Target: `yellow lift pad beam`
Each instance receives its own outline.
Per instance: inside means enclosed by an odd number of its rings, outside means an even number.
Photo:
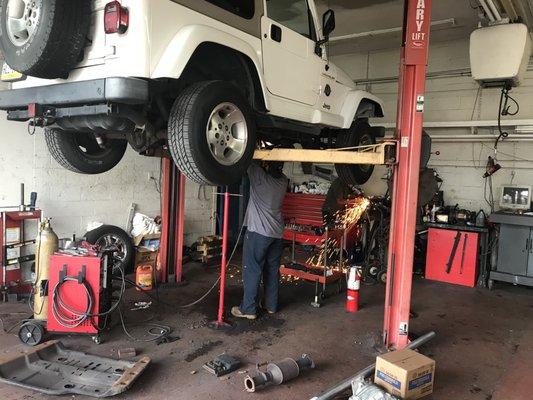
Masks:
[[[376,145],[347,148],[318,150],[300,149],[289,149],[279,148],[268,150],[256,150],[254,157],[255,160],[268,161],[303,162],[326,164],[354,164],[381,165],[394,164],[396,161],[396,141],[387,141]]]

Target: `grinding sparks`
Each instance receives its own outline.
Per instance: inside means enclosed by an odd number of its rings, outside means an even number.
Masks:
[[[335,213],[336,220],[338,225],[341,225],[344,229],[348,229],[359,222],[359,221],[370,205],[371,203],[369,199],[364,197],[359,197],[349,204],[347,204],[345,208]]]
[[[329,238],[325,239],[318,252],[307,260],[307,264],[318,267],[329,268],[333,271],[344,272],[345,268],[341,255],[341,247],[337,238]],[[335,225],[336,229],[344,230],[348,230],[357,224],[372,202],[368,198],[360,197],[354,200],[349,202],[345,207],[334,214],[335,218]]]

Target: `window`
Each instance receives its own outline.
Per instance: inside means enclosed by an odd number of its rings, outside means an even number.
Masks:
[[[308,5],[307,0],[267,0],[267,13],[269,18],[302,35],[314,40],[315,32],[313,21]]]
[[[254,15],[255,9],[255,0],[207,0],[208,2],[213,4],[237,15],[247,19],[252,19]]]

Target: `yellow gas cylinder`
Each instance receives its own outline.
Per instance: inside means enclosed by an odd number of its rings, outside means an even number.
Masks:
[[[49,274],[50,256],[58,251],[59,242],[58,237],[53,230],[50,224],[50,219],[41,223],[39,232],[36,239],[36,263],[35,267],[36,281],[34,289],[34,320],[46,320],[48,312],[48,284]]]

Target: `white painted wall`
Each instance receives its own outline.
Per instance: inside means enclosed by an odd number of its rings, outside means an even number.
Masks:
[[[453,205],[457,203],[462,207],[474,210],[488,207],[484,200],[484,181],[481,177],[483,173],[487,157],[494,154],[492,141],[482,143],[473,139],[469,143],[434,143],[434,149],[441,152],[440,156],[433,155],[429,166],[436,169],[444,180],[445,203]],[[481,89],[476,103],[479,85],[470,77],[428,79],[427,88],[425,121],[497,120],[499,93],[498,89]],[[511,182],[520,184],[533,185],[533,142],[505,142],[499,145],[498,159],[504,168],[493,177],[494,189]],[[360,80],[393,77],[398,76],[399,49],[359,54],[344,55],[333,58],[335,63],[349,73],[353,79]],[[438,72],[469,67],[469,49],[468,40],[459,40],[432,45],[430,51],[429,72]],[[368,84],[361,86],[385,100],[386,114],[385,122],[395,122],[398,83]],[[533,118],[533,73],[529,72],[528,77],[522,86],[513,90],[512,95],[519,101],[521,108],[519,115],[505,118],[528,119]],[[371,182],[364,187],[369,194],[382,194],[386,187],[381,179],[384,173],[382,169],[375,173]],[[463,129],[429,130],[430,134],[465,134],[471,132]],[[496,133],[492,130],[480,129],[479,134]],[[378,125],[380,119],[373,122]]]
[[[20,200],[20,183],[26,183],[26,201],[29,202],[29,193],[35,190],[38,194],[38,205],[44,212],[44,216],[53,218],[53,226],[60,237],[84,234],[88,221],[98,221],[126,228],[129,207],[131,203],[137,203],[138,211],[153,217],[160,214],[160,196],[153,181],[149,180],[149,174],[158,179],[160,174],[160,159],[138,156],[133,150],[129,149],[120,164],[108,173],[93,176],[77,174],[64,169],[51,158],[46,146],[42,130],[38,130],[34,136],[29,136],[25,124],[8,122],[3,112],[0,116],[0,133],[1,137],[0,154],[0,206],[18,205]],[[198,236],[212,234],[212,188],[207,188],[207,200],[198,198],[198,185],[188,181],[187,186],[185,231],[187,244],[194,242]]]

